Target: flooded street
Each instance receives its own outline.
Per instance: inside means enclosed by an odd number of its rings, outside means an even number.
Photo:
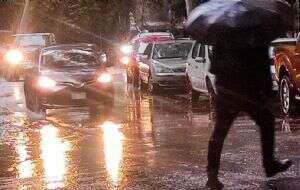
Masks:
[[[114,75],[115,102],[113,107],[108,107],[98,115],[90,115],[88,108],[77,108],[53,110],[48,111],[46,120],[39,120],[26,110],[22,82],[7,82],[1,79],[0,90],[0,189],[131,189],[135,190],[150,189],[204,189],[206,181],[206,160],[208,139],[211,131],[209,123],[209,101],[207,97],[201,97],[200,104],[195,110],[191,108],[186,94],[170,91],[154,96],[127,85],[124,70],[117,68],[112,68],[110,72]],[[276,150],[279,158],[291,158],[295,162],[289,171],[270,179],[265,178],[261,162],[259,131],[253,122],[246,116],[240,116],[232,128],[224,146],[220,176],[221,181],[225,183],[225,189],[271,189],[288,190],[300,189],[300,129],[300,117],[287,118],[283,119],[278,117],[276,127]]]

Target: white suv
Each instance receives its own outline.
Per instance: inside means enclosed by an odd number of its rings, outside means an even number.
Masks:
[[[191,102],[194,103],[198,102],[200,93],[208,94],[212,99],[214,96],[216,91],[215,86],[215,76],[211,73],[209,71],[210,66],[211,62],[211,58],[213,51],[213,47],[208,45],[204,45],[197,42],[192,50],[189,54],[187,61],[187,66],[186,71],[188,87],[190,95]],[[270,67],[273,83],[273,91],[276,92],[278,91],[278,86],[273,63]]]
[[[188,86],[191,100],[192,103],[198,102],[200,93],[203,93],[213,95],[215,94],[215,87],[214,83],[215,79],[214,75],[209,72],[210,64],[210,60],[212,53],[212,46],[204,45],[200,43],[196,43],[193,49],[190,53],[187,60],[187,68],[186,70]]]

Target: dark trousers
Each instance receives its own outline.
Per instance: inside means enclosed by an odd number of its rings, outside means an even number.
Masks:
[[[220,159],[224,141],[227,135],[234,120],[237,116],[239,112],[245,112],[255,121],[258,126],[260,130],[261,143],[263,159],[264,166],[266,166],[269,162],[274,160],[274,131],[275,117],[266,106],[264,101],[263,95],[259,91],[255,91],[251,90],[247,92],[247,90],[229,90],[225,88],[217,87],[217,94],[215,98],[214,108],[215,114],[215,119],[213,123],[213,129],[212,134],[209,141],[208,154],[208,162],[207,171],[209,177],[217,177],[220,165]]]

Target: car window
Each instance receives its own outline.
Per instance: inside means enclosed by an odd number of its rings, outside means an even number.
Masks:
[[[153,44],[148,44],[144,52],[144,55],[147,55],[149,58],[151,56],[152,48]]]
[[[167,59],[178,58],[187,59],[187,57],[192,48],[193,42],[174,42],[170,43],[166,43],[156,44],[155,45],[153,53],[153,59]]]
[[[208,46],[208,52],[209,60],[212,60],[213,52],[213,46]]]
[[[205,45],[201,45],[200,48],[198,56],[199,57],[205,58]]]
[[[89,50],[81,49],[77,49],[59,50],[55,49],[57,50],[49,50],[44,52],[43,55],[43,61],[42,66],[48,68],[72,67],[93,66],[95,66],[99,64],[97,57],[97,53]]]
[[[197,56],[199,51],[200,43],[196,43],[196,44],[193,49],[192,56],[192,57],[194,60]]]
[[[19,46],[44,46],[49,44],[49,40],[50,42],[49,36],[43,35],[26,35],[22,36],[17,36],[15,40],[16,40],[16,44]]]

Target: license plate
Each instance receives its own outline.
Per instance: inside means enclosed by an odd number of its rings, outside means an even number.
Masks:
[[[81,99],[86,99],[86,93],[84,92],[75,92],[71,93],[71,98],[76,100]]]

